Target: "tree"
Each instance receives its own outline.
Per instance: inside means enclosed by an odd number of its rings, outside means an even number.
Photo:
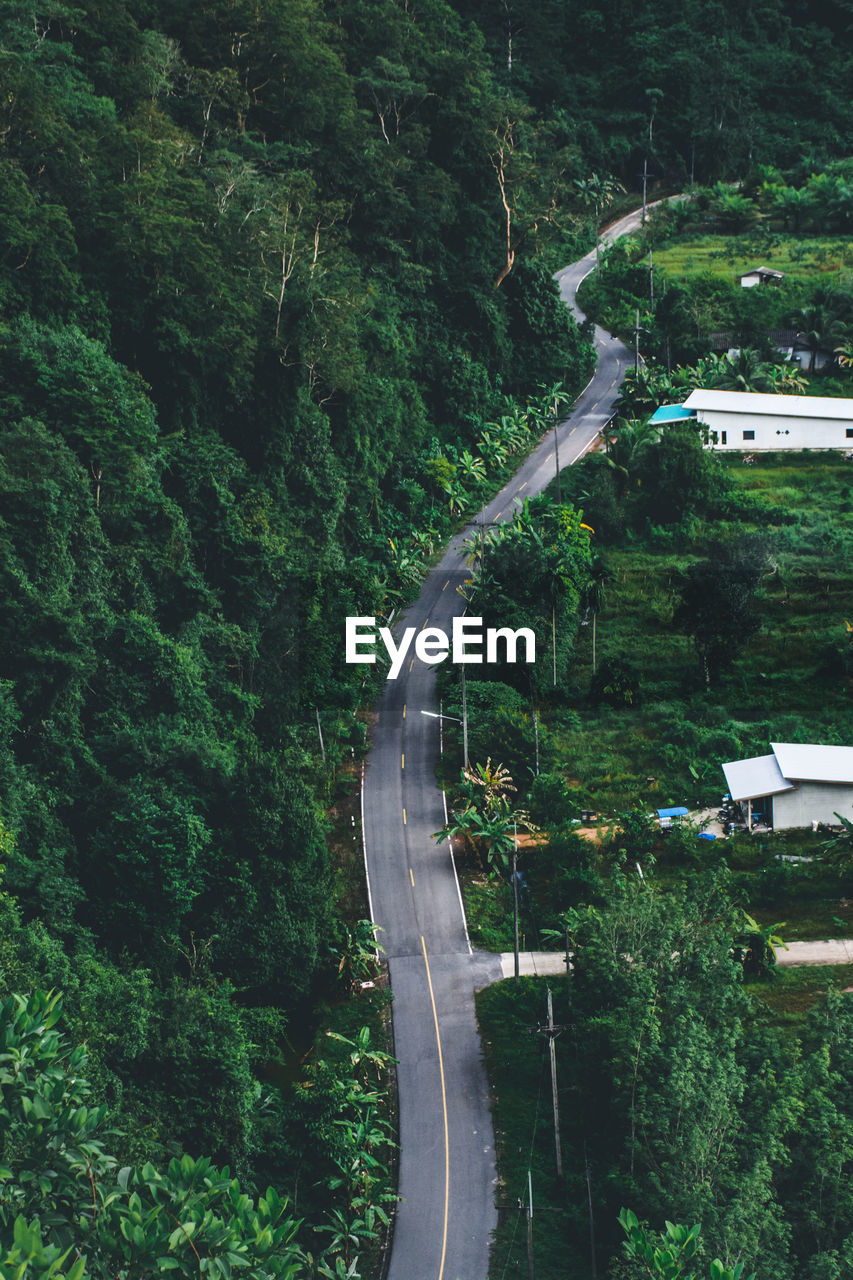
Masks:
[[[691,565],[682,579],[681,597],[673,618],[674,625],[691,637],[701,662],[705,685],[709,689],[713,678],[737,659],[742,648],[760,628],[761,620],[751,611],[755,593],[769,560],[768,548],[763,538],[758,536],[733,544],[715,544],[709,558]]]
[[[833,350],[834,320],[827,313],[826,309],[819,303],[801,308],[792,314],[792,319],[798,330],[797,339],[809,352],[808,374],[813,374],[818,354]]]
[[[485,763],[466,767],[461,774],[460,796],[462,804],[454,807],[449,822],[433,836],[437,839],[463,837],[476,852],[485,871],[492,871],[494,862],[498,859],[506,870],[509,865],[509,855],[514,845],[516,833],[519,828],[529,831],[537,830],[526,810],[511,806],[509,794],[517,790],[508,770],[502,765],[493,765],[489,757]]]
[[[13,995],[0,1006],[0,1156],[3,1163],[0,1199],[0,1254],[23,1268],[32,1263],[31,1276],[58,1274],[72,1249],[75,1261],[66,1278],[107,1280],[117,1272],[139,1279],[166,1269],[179,1277],[196,1277],[201,1265],[226,1276],[233,1265],[249,1280],[297,1280],[305,1257],[295,1241],[298,1223],[287,1215],[288,1203],[271,1188],[254,1202],[226,1170],[217,1170],[208,1159],[184,1155],[160,1171],[151,1163],[123,1167],[104,1149],[106,1108],[89,1105],[90,1090],[84,1076],[87,1054],[82,1045],[70,1051],[57,1026],[62,1012],[60,995],[37,991],[28,997]]]
[[[513,628],[527,627],[534,631],[538,652],[551,650],[558,672],[566,666],[577,629],[581,596],[588,572],[590,528],[584,524],[580,513],[570,507],[556,505],[546,496],[526,500],[516,511],[514,518],[495,527],[490,535],[484,574],[482,563],[466,591],[470,611],[483,617],[485,625],[501,629],[511,618]],[[483,672],[510,684],[548,679],[540,668],[500,663]],[[553,683],[553,660],[550,675]]]
[[[584,594],[586,606],[592,614],[592,670],[594,675],[596,671],[596,629],[597,617],[604,605],[606,598],[606,584],[612,580],[612,575],[606,562],[602,556],[596,554],[591,560],[588,579]]]
[[[656,445],[641,452],[636,464],[637,491],[634,498],[635,511],[654,525],[675,525],[695,515],[708,511],[726,491],[731,482],[714,455],[705,449],[694,424],[686,423],[671,426]]]
[[[601,268],[599,235],[602,215],[612,204],[616,194],[625,190],[622,184],[613,177],[594,172],[586,178],[576,179],[574,185],[581,202],[593,211],[593,226],[596,255],[596,266],[599,273]]]
[[[648,1228],[641,1224],[633,1211],[623,1208],[619,1214],[619,1222],[627,1236],[623,1244],[624,1256],[638,1263],[642,1271],[654,1280],[698,1280],[698,1258],[701,1248],[700,1223],[689,1228],[667,1221],[664,1229],[654,1238]],[[716,1259],[709,1264],[708,1273],[709,1280],[755,1280],[755,1273],[747,1277],[743,1276],[744,1266],[742,1262],[729,1269]]]
[[[757,392],[772,393],[777,390],[777,375],[774,365],[761,359],[760,353],[752,348],[742,348],[734,355],[726,354],[719,358],[706,385],[716,389],[745,392]]]
[[[744,931],[735,937],[735,954],[744,966],[744,972],[750,976],[767,975],[777,963],[776,952],[779,947],[788,950],[787,945],[777,931],[784,927],[784,922],[762,926],[748,913],[744,911]]]
[[[608,433],[606,449],[607,464],[616,472],[617,482],[617,493],[620,498],[624,497],[639,465],[645,453],[661,439],[662,428],[648,420],[630,421],[620,418],[615,425],[615,434]]]

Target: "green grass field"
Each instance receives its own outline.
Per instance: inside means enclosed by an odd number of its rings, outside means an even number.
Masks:
[[[653,807],[683,803],[691,807],[714,806],[726,790],[721,762],[767,751],[769,740],[853,742],[853,691],[826,666],[826,646],[841,648],[847,643],[846,619],[853,619],[853,582],[848,570],[853,551],[853,464],[836,453],[763,455],[748,469],[739,458],[727,459],[738,492],[751,507],[740,524],[708,523],[696,527],[691,536],[675,539],[661,533],[605,551],[612,576],[597,624],[598,661],[608,657],[633,664],[642,673],[639,704],[616,707],[591,705],[588,693],[593,664],[591,627],[580,631],[568,702],[580,714],[580,727],[568,731],[554,724],[559,757],[591,808],[610,815],[642,803]],[[775,567],[759,590],[755,606],[763,626],[708,692],[704,687],[691,641],[672,627],[680,572],[692,559],[704,556],[715,539],[740,536],[746,530],[769,535]]]
[[[741,274],[760,264],[782,272],[793,281],[831,280],[834,276],[853,270],[853,238],[839,237],[800,236],[775,234],[767,238],[738,236],[699,235],[679,240],[654,249],[655,266],[664,269],[670,278],[682,281],[708,274],[734,283]]]

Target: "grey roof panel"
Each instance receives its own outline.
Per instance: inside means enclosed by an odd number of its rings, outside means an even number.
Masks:
[[[695,389],[684,402],[684,407],[689,409],[728,412],[741,414],[776,415],[815,419],[832,419],[853,422],[853,399],[847,398],[819,397]]]
[[[732,799],[738,801],[752,799],[761,796],[776,794],[795,789],[794,785],[782,775],[775,754],[763,756],[727,763],[722,766]]]
[[[782,775],[788,779],[853,784],[853,746],[810,744],[770,743]]]

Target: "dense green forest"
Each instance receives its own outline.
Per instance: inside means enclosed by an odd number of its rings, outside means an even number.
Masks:
[[[271,1085],[268,1064],[341,968],[357,961],[359,901],[338,902],[325,816],[334,768],[364,743],[363,690],[342,664],[344,616],[388,612],[410,591],[432,549],[542,425],[543,388],[579,389],[590,371],[591,350],[560,304],[549,271],[591,241],[590,173],[611,174],[633,188],[644,157],[662,182],[730,177],[753,161],[807,167],[846,150],[852,131],[844,7],[804,10],[779,3],[570,11],[566,6],[270,0],[193,5],[155,0],[11,0],[0,12],[0,816],[3,875],[0,983],[2,994],[61,989],[67,1043],[86,1043],[93,1096],[116,1116],[109,1148],[128,1169],[121,1197],[186,1151],[228,1167],[254,1197],[270,1183],[314,1224],[329,1201],[359,1198],[338,1172],[347,1155],[335,1124],[343,1066],[315,1063],[309,1089]],[[65,1097],[48,1016],[31,997],[4,1005],[4,1062],[30,1043],[60,1101]],[[4,1124],[1,1155],[16,1153],[31,1095]],[[306,1228],[292,1248],[343,1257],[331,1226],[324,1245]],[[3,1190],[4,1213],[33,1211],[32,1187]],[[359,1065],[367,1050],[340,1051],[372,1099]],[[77,1212],[72,1195],[56,1200],[56,1223]],[[707,55],[695,65],[697,30]]]

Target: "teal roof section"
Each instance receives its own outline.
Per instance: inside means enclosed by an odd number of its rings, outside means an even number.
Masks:
[[[652,416],[650,421],[655,424],[686,420],[696,418],[696,409],[686,409],[683,405],[663,405],[658,408]]]

